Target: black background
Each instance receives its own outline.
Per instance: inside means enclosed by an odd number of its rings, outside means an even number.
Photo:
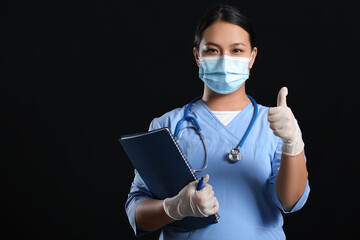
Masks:
[[[133,239],[133,233],[126,216],[124,206],[133,176],[133,168],[116,140],[123,134],[146,131],[152,119],[174,108],[182,106],[202,93],[203,84],[198,78],[197,68],[192,53],[192,42],[196,24],[207,8],[221,1],[164,1],[57,1],[0,2],[1,30],[0,121],[1,207],[1,234],[6,239],[38,238],[55,239]],[[309,239],[334,237],[355,239],[358,225],[359,183],[360,164],[355,149],[359,142],[359,126],[356,120],[359,107],[359,15],[356,1],[306,1],[222,1],[237,4],[253,22],[257,36],[258,55],[250,78],[246,84],[248,93],[265,106],[275,106],[278,90],[283,86],[289,87],[288,103],[299,122],[305,142],[311,191],[308,201],[301,211],[285,216],[284,228],[288,239]],[[141,239],[157,239],[157,232]]]

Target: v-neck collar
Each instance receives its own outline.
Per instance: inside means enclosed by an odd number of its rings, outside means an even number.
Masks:
[[[211,124],[214,129],[216,129],[216,128],[230,137],[229,141],[230,140],[236,144],[234,145],[238,145],[240,143],[241,139],[244,135],[251,121],[252,115],[253,114],[247,114],[253,110],[253,105],[254,104],[250,103],[236,115],[236,116],[229,124],[225,126],[214,114],[202,100],[201,99],[197,101],[202,108],[205,109],[208,114],[205,114],[205,117],[210,121],[215,123],[216,124]],[[243,123],[240,127],[239,123]]]

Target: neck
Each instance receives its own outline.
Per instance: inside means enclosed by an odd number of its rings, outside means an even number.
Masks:
[[[210,89],[204,84],[204,93],[202,99],[203,102],[208,106],[210,110],[215,111],[238,111],[244,109],[251,101],[247,96],[245,90],[245,84],[242,85],[239,89],[232,93],[228,94],[220,94],[215,92]]]

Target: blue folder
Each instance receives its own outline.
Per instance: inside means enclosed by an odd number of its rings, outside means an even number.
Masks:
[[[138,172],[155,199],[163,199],[177,195],[182,188],[192,181],[197,180],[193,172],[191,166],[184,156],[168,128],[161,128],[159,129],[147,132],[122,136],[119,140],[125,152],[135,168]],[[169,226],[178,227],[188,231],[204,227],[211,224],[217,223],[220,215],[216,214],[206,218],[194,217],[187,217],[182,220],[172,222]]]

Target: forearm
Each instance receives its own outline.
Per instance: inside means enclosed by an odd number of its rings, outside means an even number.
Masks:
[[[163,200],[150,199],[146,199],[139,204],[136,210],[135,217],[136,227],[141,230],[144,231],[153,231],[161,228],[170,223],[175,221],[175,220],[169,217],[166,213],[163,208]]]
[[[277,178],[276,187],[276,191],[280,201],[285,211],[290,211],[295,205],[302,195],[306,187],[307,179],[307,169],[306,167],[304,151],[301,152],[301,153],[295,156],[287,156],[282,154],[280,167]]]

